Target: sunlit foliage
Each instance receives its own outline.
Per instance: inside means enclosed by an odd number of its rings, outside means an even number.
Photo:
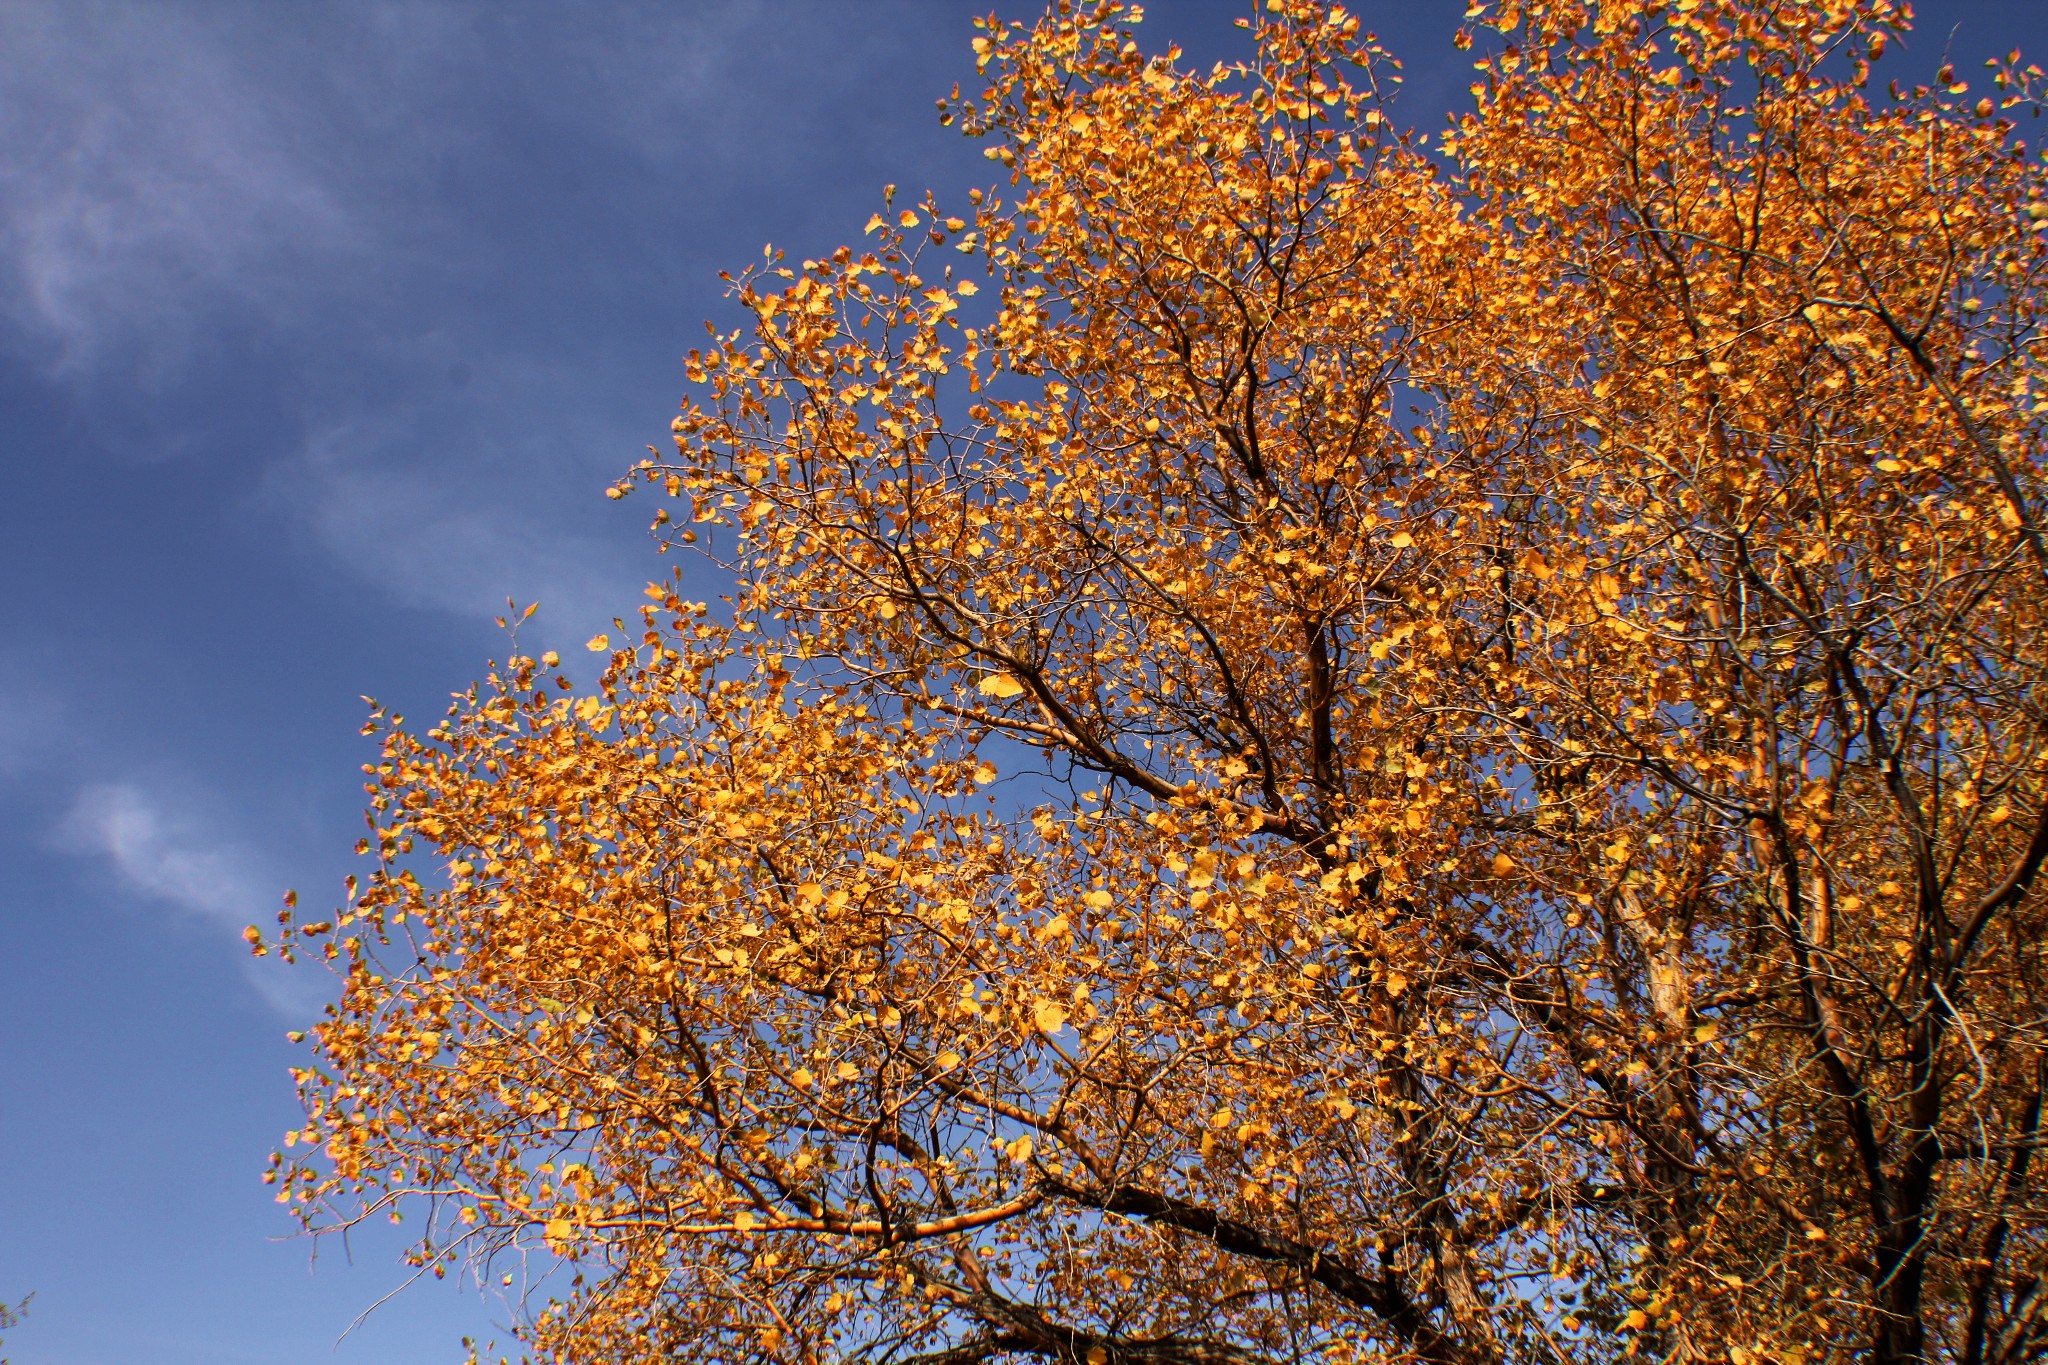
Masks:
[[[2042,166],[2016,139],[2036,73],[2011,62],[1880,95],[1870,71],[1907,16],[1894,0],[1501,1],[1471,14],[1476,108],[1433,138],[1400,131],[1387,102],[1399,70],[1344,9],[1272,0],[1248,26],[1245,64],[1201,71],[1139,44],[1123,6],[1061,4],[1034,28],[989,21],[975,46],[988,88],[941,106],[997,163],[999,183],[958,206],[892,200],[858,245],[796,264],[774,254],[732,283],[745,323],[693,353],[673,450],[613,490],[656,498],[661,537],[712,552],[736,586],[717,610],[657,584],[643,618],[591,643],[603,677],[579,693],[550,658],[514,657],[424,734],[379,713],[370,874],[336,922],[298,926],[346,975],[302,1082],[310,1118],[272,1178],[315,1228],[415,1207],[422,1267],[511,1271],[528,1251],[573,1267],[521,1328],[538,1358],[588,1362],[1046,1359],[1179,1365],[1297,1361],[2035,1361],[2048,1351],[2041,1133],[2048,774],[2044,673]]]

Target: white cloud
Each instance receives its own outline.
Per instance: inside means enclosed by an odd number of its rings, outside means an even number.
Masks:
[[[54,835],[58,849],[98,864],[116,884],[132,895],[177,909],[211,929],[235,929],[272,918],[282,887],[256,855],[200,818],[200,805],[187,795],[175,796],[130,780],[95,783],[81,789]],[[296,970],[244,957],[244,973],[251,986],[280,1016],[301,1021],[313,1016],[332,988],[317,970]]]
[[[637,530],[638,506],[627,514],[602,498],[603,486],[638,455],[633,428],[586,413],[579,421],[573,386],[517,372],[496,381],[481,381],[461,395],[360,416],[316,432],[296,457],[275,465],[266,476],[262,499],[310,527],[323,547],[357,575],[407,604],[481,621],[503,613],[507,597],[544,604],[544,622],[595,626],[636,605],[639,588],[655,567]]]
[[[217,337],[220,323],[312,329],[404,299],[424,279],[536,266],[490,258],[502,227],[450,186],[497,181],[529,126],[593,147],[624,177],[651,181],[758,163],[764,132],[808,125],[835,89],[762,104],[750,86],[762,49],[855,50],[855,58],[825,65],[851,86],[863,65],[858,48],[901,41],[902,29],[870,24],[832,5],[788,9],[741,0],[715,6],[620,8],[595,24],[584,14],[449,0],[318,8],[253,5],[176,6],[132,0],[17,0],[0,14],[0,312],[9,340],[60,371],[83,375],[117,361],[126,379],[164,377]],[[813,150],[808,139],[784,138],[780,155]]]
[[[544,603],[537,634],[595,629],[636,602],[650,563],[635,514],[603,519],[601,490],[655,438],[680,379],[605,324],[639,312],[650,277],[673,286],[723,198],[808,181],[861,126],[875,70],[936,38],[923,6],[901,3],[890,22],[829,0],[605,7],[601,14],[473,0],[374,0],[354,6],[165,5],[144,0],[16,0],[0,13],[0,362],[25,356],[60,375],[85,422],[124,452],[241,461],[267,512],[301,528],[346,571],[407,604],[487,621],[509,596]],[[763,73],[792,64],[818,77],[760,99]]]
[[[60,846],[79,855],[96,858],[128,889],[176,906],[212,922],[239,927],[260,918],[278,893],[268,889],[247,855],[198,824],[187,806],[175,805],[127,781],[92,784],[80,791],[59,831]]]
[[[194,342],[207,308],[223,302],[278,311],[303,292],[286,286],[308,259],[362,247],[362,231],[341,189],[315,152],[304,117],[261,85],[254,69],[175,8],[133,9],[80,2],[59,7],[11,6],[0,14],[0,46],[9,52],[0,108],[0,302],[15,330],[59,369],[87,368],[111,349],[140,348],[151,361]]]

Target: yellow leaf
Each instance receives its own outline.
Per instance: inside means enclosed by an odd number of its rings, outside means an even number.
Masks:
[[[868,221],[864,230],[864,234],[871,234],[878,229],[886,226],[886,220],[879,214],[875,214]]]
[[[979,292],[979,288],[970,280],[962,279],[955,285],[955,292],[962,296],[973,296]]]
[[[1491,870],[1496,877],[1506,877],[1513,871],[1516,865],[1513,859],[1505,853],[1496,853],[1493,857],[1491,863]]]
[[[1033,1006],[1034,1022],[1040,1031],[1047,1034],[1058,1033],[1065,1025],[1067,1017],[1065,1011],[1055,1002],[1048,1000],[1037,1000]]]
[[[1403,549],[1412,546],[1414,542],[1412,535],[1405,531],[1401,531],[1392,536],[1389,543],[1396,549]]]
[[[899,213],[898,221],[900,226],[907,229],[918,226],[920,220],[914,211],[906,209]]]
[[[982,694],[999,699],[1011,698],[1023,694],[1024,686],[1009,674],[991,674],[980,681],[978,689]]]
[[[996,769],[991,765],[985,762],[977,767],[973,774],[974,781],[978,784],[985,785],[994,781],[998,774]]]
[[[552,1243],[565,1242],[572,1236],[573,1226],[567,1219],[555,1218],[547,1221],[545,1228],[545,1238]]]
[[[610,644],[608,635],[601,633],[592,637],[586,644],[586,649],[592,652],[601,652],[607,650]]]

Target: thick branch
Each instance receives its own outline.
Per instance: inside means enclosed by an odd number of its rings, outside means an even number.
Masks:
[[[1394,1331],[1424,1360],[1452,1365],[1475,1358],[1469,1350],[1431,1325],[1390,1275],[1374,1279],[1321,1250],[1173,1196],[1127,1187],[1087,1189],[1048,1181],[1048,1192],[1087,1208],[1139,1218],[1205,1238],[1224,1251],[1257,1260],[1285,1265],[1343,1302],[1369,1310]]]

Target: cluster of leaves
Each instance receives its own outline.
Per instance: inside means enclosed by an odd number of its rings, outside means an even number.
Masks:
[[[2048,847],[2042,528],[2044,176],[2009,124],[2038,73],[1996,63],[1979,97],[1957,78],[1877,97],[1868,72],[1908,17],[1894,0],[1533,0],[1474,6],[1477,105],[1429,148],[1386,116],[1396,66],[1340,7],[1269,0],[1246,63],[1200,72],[1139,47],[1122,4],[1060,1],[1037,26],[985,24],[982,94],[942,104],[1006,171],[1011,190],[878,214],[867,246],[735,279],[749,323],[694,353],[673,457],[633,471],[671,545],[713,542],[737,587],[717,614],[664,585],[589,694],[517,656],[423,735],[379,714],[371,875],[336,922],[299,926],[346,974],[302,1083],[310,1117],[271,1177],[316,1228],[422,1205],[421,1267],[548,1250],[579,1274],[521,1328],[541,1358],[584,1361],[1042,1358],[1175,1365],[1296,1361],[2032,1361],[2048,1351],[2048,1200],[2034,1168],[2048,1058],[2039,868]]]
[[[11,1330],[19,1325],[25,1318],[34,1296],[33,1292],[16,1304],[10,1305],[0,1301],[0,1331]],[[0,1357],[0,1365],[6,1365],[5,1357]]]

